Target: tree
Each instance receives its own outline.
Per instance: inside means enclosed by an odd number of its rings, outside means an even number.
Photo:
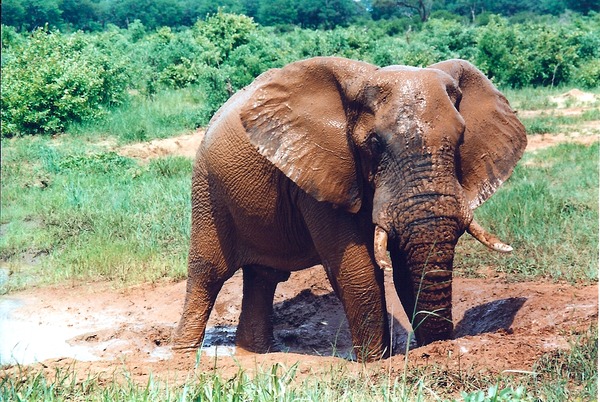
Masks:
[[[62,24],[61,11],[58,4],[58,0],[26,0],[22,2],[25,12],[25,21],[27,29],[32,30],[39,27],[44,27],[46,24],[57,27]]]
[[[298,16],[297,2],[293,0],[261,0],[258,5],[256,18],[259,23],[263,25],[276,25],[293,24],[297,22]]]
[[[1,8],[2,24],[7,25],[13,26],[17,28],[21,28],[25,23],[25,10],[21,1],[17,0],[5,0],[0,4]]]
[[[95,5],[89,0],[62,0],[59,5],[62,13],[62,18],[64,22],[70,24],[77,29],[85,29],[90,30],[91,28],[98,19]]]
[[[416,12],[422,22],[426,22],[429,18],[434,0],[373,0],[373,10],[375,14],[375,18],[380,15],[383,16],[395,16],[403,10],[411,12]]]
[[[596,12],[600,12],[600,0],[566,0],[568,8],[574,11],[580,12],[586,14],[592,11]]]
[[[319,27],[331,29],[337,26],[349,24],[352,20],[366,10],[362,9],[362,5],[352,0],[305,0],[298,3],[298,22],[304,27],[318,28]]]

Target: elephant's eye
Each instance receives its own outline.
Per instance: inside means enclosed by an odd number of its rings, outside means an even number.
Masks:
[[[371,151],[375,153],[379,153],[381,152],[383,148],[383,144],[381,140],[377,134],[372,132],[367,140],[368,145]]]

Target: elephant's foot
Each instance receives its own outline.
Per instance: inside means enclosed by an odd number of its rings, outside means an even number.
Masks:
[[[178,350],[185,351],[187,350],[192,351],[196,350],[201,347],[203,338],[203,336],[197,336],[191,334],[197,334],[196,330],[185,329],[185,324],[180,323],[179,327],[175,330],[171,338],[171,346],[173,350]]]
[[[236,337],[236,347],[241,350],[253,353],[260,353],[258,354],[278,352],[282,351],[282,348],[280,344],[273,341],[269,342],[256,342],[256,340],[252,340],[248,341],[247,339],[240,339],[240,337]]]

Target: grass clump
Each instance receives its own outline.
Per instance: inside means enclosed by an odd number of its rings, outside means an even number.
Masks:
[[[596,110],[592,110],[581,113],[579,116],[565,116],[543,115],[525,118],[521,118],[528,134],[551,134],[565,132],[569,132],[577,129],[579,125],[588,121],[597,120],[599,112]]]
[[[515,249],[510,255],[504,255],[490,252],[478,244],[470,237],[464,235],[459,243],[455,267],[459,273],[473,274],[478,268],[490,266],[511,275],[517,280],[543,277],[559,280],[588,283],[597,281],[598,267],[598,160],[599,148],[597,142],[593,145],[564,144],[526,154],[507,183],[502,186],[495,195],[476,211],[477,219],[491,231],[510,243]]]
[[[525,110],[550,110],[557,109],[559,105],[551,99],[569,92],[574,86],[560,86],[556,87],[540,86],[532,86],[517,89],[509,87],[502,87],[501,91],[509,100],[511,105],[517,112]],[[575,98],[565,99],[564,107],[574,107],[581,106],[580,101]],[[600,91],[596,88],[588,88],[584,92],[593,93],[600,96]],[[590,107],[598,105],[598,100],[597,102],[585,104]]]
[[[556,350],[541,357],[532,369],[539,374],[532,383],[541,395],[546,395],[546,400],[597,400],[598,386],[598,331],[596,326],[582,333],[572,336],[569,350]]]
[[[168,89],[160,91],[151,96],[132,94],[126,103],[97,119],[73,124],[68,128],[68,133],[89,138],[97,138],[101,136],[111,136],[117,138],[121,144],[146,141],[158,138],[166,138],[178,133],[192,130],[207,124],[209,119],[205,109],[205,91],[197,87],[190,86],[180,89]]]
[[[58,140],[32,137],[24,137],[3,141],[2,167],[3,178],[0,257],[8,266],[10,274],[7,290],[21,287],[34,277],[36,282],[53,282],[68,279],[111,279],[129,283],[157,279],[161,277],[178,278],[184,277],[189,230],[191,160],[179,157],[169,157],[143,165],[135,160],[101,148],[95,149],[75,139],[62,138]]]

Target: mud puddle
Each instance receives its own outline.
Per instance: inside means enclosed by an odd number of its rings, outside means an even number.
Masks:
[[[84,361],[100,360],[88,347],[77,345],[71,345],[66,341],[85,332],[91,328],[66,327],[59,322],[49,322],[45,323],[33,321],[14,313],[26,302],[15,298],[2,298],[0,302],[0,365],[13,364],[29,364],[53,358],[66,357]]]
[[[291,365],[300,362],[303,371],[324,370],[342,362],[352,365],[352,348],[349,330],[342,307],[330,288],[322,268],[316,267],[295,273],[277,288],[274,310],[275,339],[282,352],[258,355],[236,350],[234,346],[235,330],[240,311],[242,280],[240,271],[227,282],[220,293],[211,316],[202,355],[181,355],[172,351],[169,344],[183,307],[185,283],[166,282],[116,290],[102,283],[34,289],[0,298],[0,339],[3,364],[42,362],[42,366],[50,369],[76,364],[80,369],[94,373],[126,368],[136,380],[145,381],[148,375],[166,376],[195,370],[219,370],[224,375],[234,375],[241,367],[249,369],[276,363]],[[598,285],[577,286],[536,282],[522,283],[506,283],[497,279],[471,279],[455,278],[453,295],[456,339],[417,348],[411,342],[408,360],[411,365],[439,364],[497,372],[505,370],[531,370],[532,364],[545,353],[570,348],[575,335],[597,324],[598,308]],[[390,278],[386,278],[386,291],[393,334],[394,357],[377,364],[388,367],[404,367],[406,346],[410,327],[396,295]]]

